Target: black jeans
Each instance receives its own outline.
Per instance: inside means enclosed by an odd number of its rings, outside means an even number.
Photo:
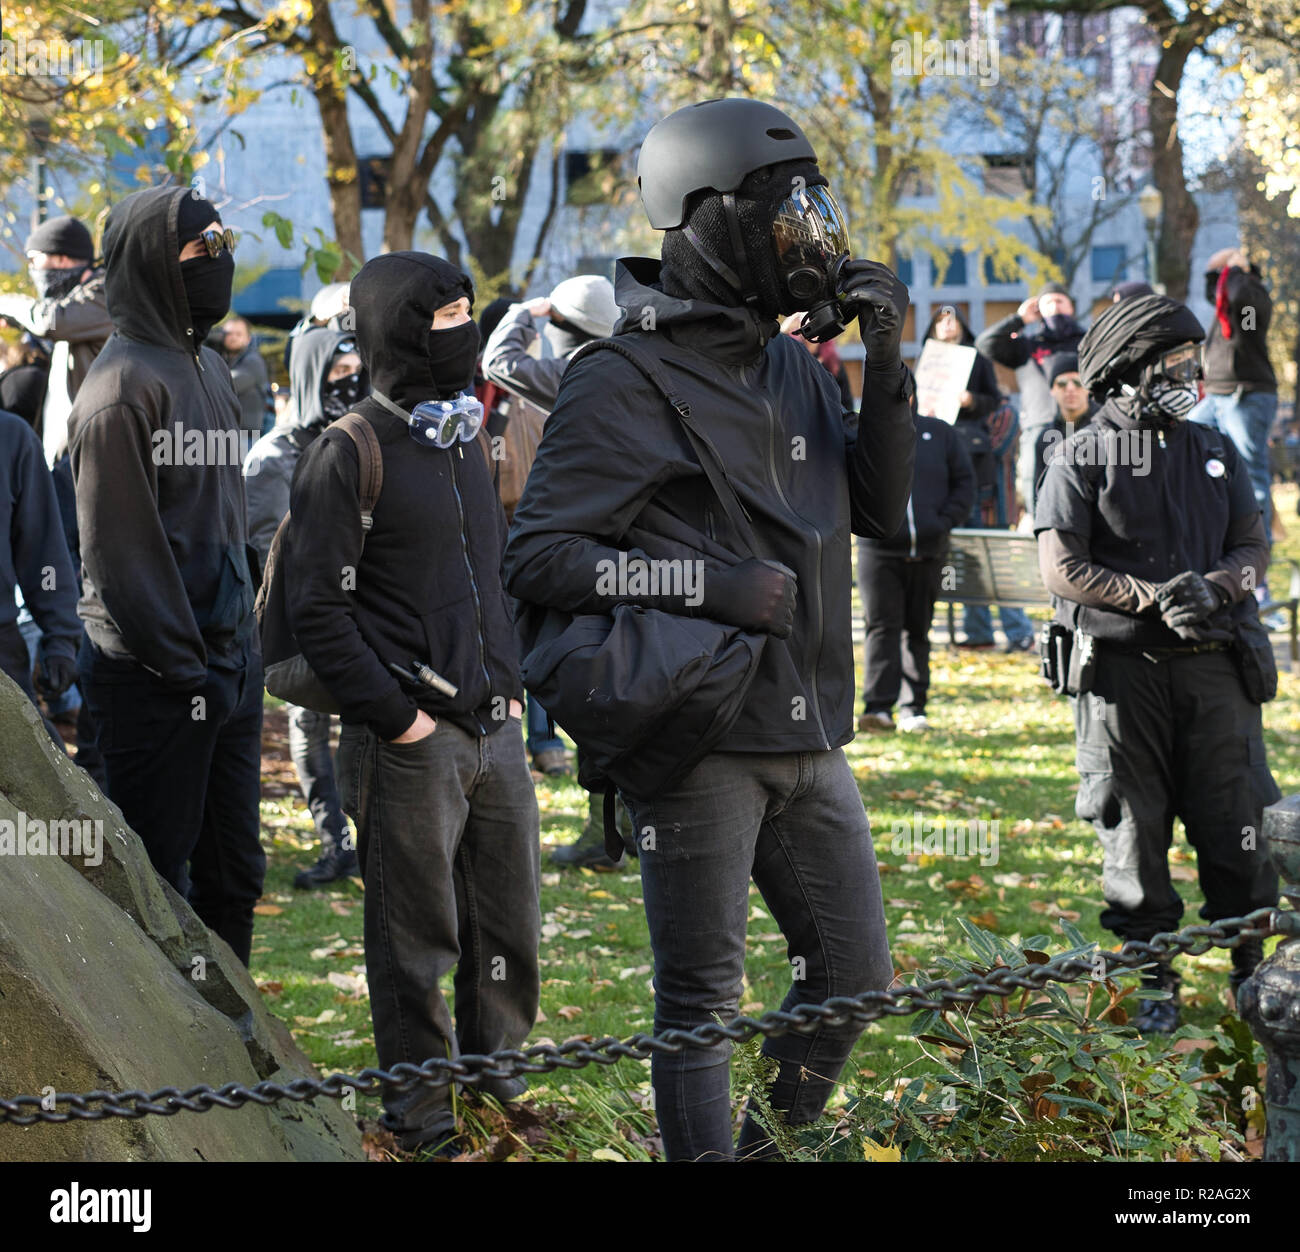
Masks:
[[[538,810],[519,719],[512,718],[494,735],[474,736],[443,720],[426,738],[407,744],[384,742],[362,726],[344,724],[339,753],[339,779],[344,808],[357,821],[359,858],[365,885],[365,951],[376,1047],[380,1066],[519,1047],[534,1025],[539,999],[540,857]],[[404,1150],[445,1138],[455,1127],[448,1086],[384,1095],[384,1123]],[[455,1027],[439,985],[440,978],[454,969]],[[524,1090],[522,1079],[480,1086],[503,1098]]]
[[[324,852],[342,847],[347,834],[347,820],[340,801],[330,744],[331,718],[329,714],[287,704],[289,750],[298,776],[301,790],[312,816]]]
[[[628,802],[636,827],[643,892],[655,963],[655,1029],[692,1028],[736,1014],[742,985],[751,876],[786,939],[793,977],[783,1008],[885,988],[892,979],[879,877],[867,819],[857,785],[842,751],[777,754],[713,753],[680,783],[653,801]],[[751,1117],[745,1122],[738,1150],[733,1144],[729,1081],[730,1042],[704,1049],[688,1048],[679,1055],[653,1054],[652,1075],[660,1131],[669,1160],[728,1160],[736,1156],[772,1155],[773,1146]],[[811,1122],[820,1114],[862,1028],[851,1024],[766,1040],[762,1052],[780,1065],[769,1099],[792,1127]]]
[[[1091,693],[1073,698],[1080,782],[1076,803],[1078,817],[1092,822],[1103,848],[1103,925],[1123,939],[1143,939],[1178,926],[1185,907],[1169,876],[1168,859],[1175,816],[1181,816],[1189,844],[1196,849],[1199,880],[1205,900],[1200,916],[1211,922],[1277,903],[1278,881],[1269,864],[1260,834],[1263,808],[1281,797],[1267,764],[1260,707],[1247,700],[1229,653],[1219,652],[1153,661],[1099,644]],[[1254,842],[1245,847],[1247,830],[1253,831]]]
[[[925,712],[930,676],[930,630],[939,586],[942,558],[909,559],[883,552],[863,542],[859,547],[859,586],[865,621],[864,711],[888,713],[901,698],[901,712],[919,715]]]
[[[245,965],[250,959],[254,907],[262,892],[266,858],[260,844],[260,793],[262,678],[260,655],[253,651],[239,670],[210,668],[203,686],[187,692],[173,691],[136,661],[108,657],[83,636],[79,665],[83,694],[91,709],[105,766],[108,797],[120,807],[128,824],[140,837],[157,872],[190,902],[201,920],[227,942]]]

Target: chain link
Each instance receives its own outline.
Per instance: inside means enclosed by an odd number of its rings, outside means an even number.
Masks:
[[[25,1095],[0,1100],[0,1122],[23,1127],[38,1122],[58,1123],[205,1112],[214,1107],[237,1109],[250,1102],[265,1106],[284,1100],[303,1102],[322,1096],[339,1100],[350,1092],[371,1095],[386,1087],[394,1093],[457,1082],[472,1086],[484,1081],[583,1068],[591,1064],[612,1065],[624,1059],[644,1060],[656,1053],[677,1054],[688,1048],[709,1048],[723,1041],[811,1033],[823,1027],[853,1022],[863,1027],[882,1018],[975,1004],[987,996],[1005,997],[1019,990],[1040,990],[1049,982],[1072,983],[1099,976],[1096,955],[1104,958],[1105,974],[1177,955],[1200,955],[1212,948],[1230,949],[1275,935],[1300,936],[1300,912],[1263,907],[1247,915],[1155,935],[1150,941],[1127,941],[1119,951],[1096,948],[1091,959],[1063,954],[1039,964],[1018,967],[998,966],[983,972],[879,991],[771,1012],[758,1019],[743,1015],[728,1022],[667,1031],[659,1035],[636,1034],[625,1040],[576,1038],[561,1044],[539,1044],[527,1049],[396,1064],[389,1070],[366,1068],[357,1075],[333,1074],[322,1080],[302,1078],[285,1084],[263,1081],[249,1088],[233,1082],[216,1089],[202,1084],[183,1091],[172,1086],[148,1094],[139,1091],[56,1094],[49,1109],[49,1098]]]

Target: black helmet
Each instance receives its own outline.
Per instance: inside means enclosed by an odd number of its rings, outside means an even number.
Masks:
[[[796,160],[816,161],[815,150],[798,125],[785,113],[769,104],[749,99],[730,98],[709,100],[681,108],[653,126],[642,143],[637,166],[638,184],[649,222],[657,230],[670,230],[682,226],[687,198],[696,191],[735,192],[749,173],[763,167]]]

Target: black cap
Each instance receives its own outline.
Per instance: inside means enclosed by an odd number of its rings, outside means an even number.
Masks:
[[[182,248],[188,243],[198,238],[201,232],[209,227],[214,220],[220,222],[220,214],[210,201],[191,193],[181,200],[178,212],[178,243]]]
[[[1139,280],[1120,282],[1114,289],[1114,296],[1116,302],[1135,297],[1156,294],[1150,284]]]
[[[1077,354],[1073,352],[1058,352],[1047,358],[1044,368],[1049,384],[1053,384],[1060,375],[1068,373],[1076,373],[1079,369],[1079,363]]]
[[[1064,285],[1058,282],[1048,282],[1041,290],[1038,294],[1037,298],[1041,300],[1043,296],[1050,294],[1056,294],[1064,296],[1073,303],[1070,293]]]
[[[29,235],[25,247],[26,252],[36,251],[52,255],[65,255],[76,260],[93,261],[94,249],[89,229],[79,220],[70,216],[62,216],[45,221]]]

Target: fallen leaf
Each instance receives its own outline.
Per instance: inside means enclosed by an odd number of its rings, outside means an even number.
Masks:
[[[604,1147],[594,1150],[590,1159],[598,1161],[621,1162],[626,1163],[627,1158],[611,1148]]]
[[[278,915],[283,913],[283,909],[279,906],[268,904],[259,904],[254,906],[253,912],[257,915],[266,916],[271,916]]]
[[[864,1139],[863,1144],[864,1160],[868,1161],[889,1162],[896,1162],[901,1160],[901,1152],[899,1148],[880,1145],[869,1139]]]
[[[1198,875],[1196,868],[1193,866],[1179,865],[1172,865],[1169,871],[1171,879],[1176,881],[1191,882],[1197,881]]]
[[[635,967],[627,967],[620,970],[619,975],[620,982],[630,977],[642,975],[651,972],[651,965],[643,965]]]
[[[581,1007],[570,1005],[561,1007],[556,1010],[558,1015],[567,1020],[572,1020],[581,1015],[583,1011]]]
[[[345,917],[351,916],[353,910],[350,906],[340,901],[330,901],[330,910],[337,915]]]
[[[264,994],[271,996],[277,996],[281,994],[283,990],[283,983],[276,981],[269,981],[257,984],[259,990]]]

